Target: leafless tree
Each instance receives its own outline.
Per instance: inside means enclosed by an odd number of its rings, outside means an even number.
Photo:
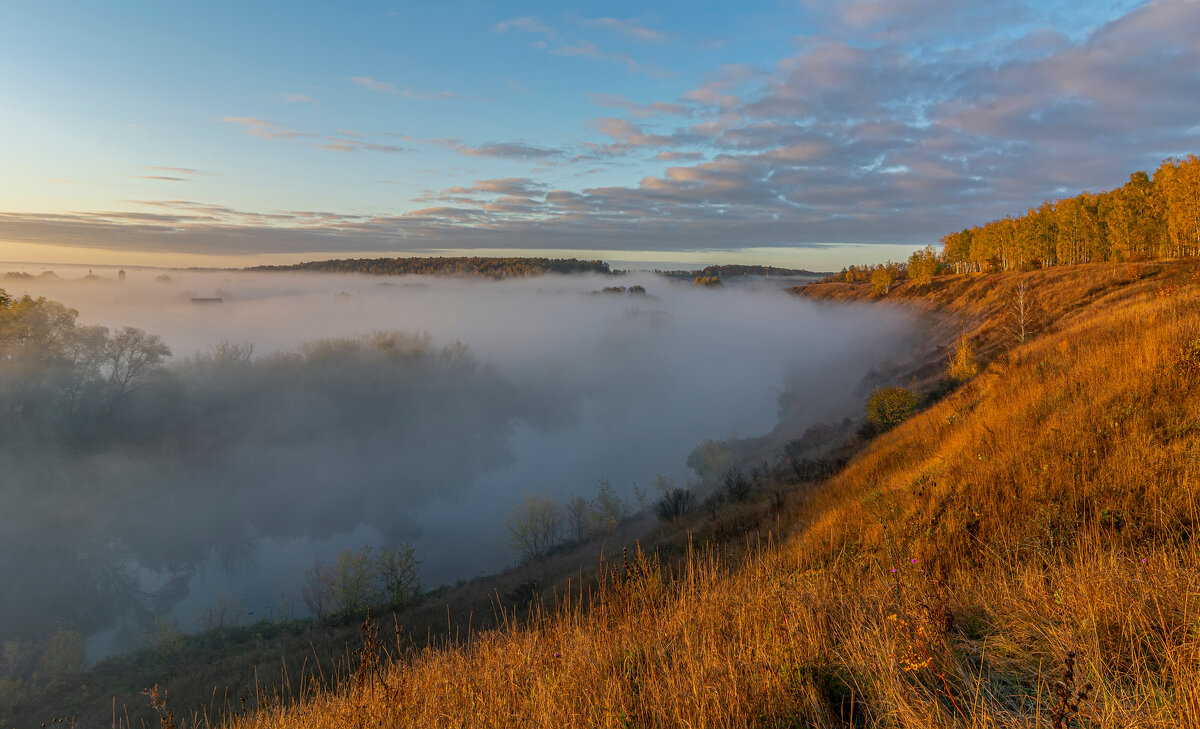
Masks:
[[[1041,324],[1041,309],[1039,305],[1033,288],[1025,282],[1021,282],[1014,290],[1009,301],[1005,330],[1018,344],[1023,343],[1036,334]]]
[[[125,327],[109,336],[106,353],[109,375],[108,379],[111,400],[115,402],[129,392],[137,389],[146,376],[153,372],[171,354],[170,350],[160,337],[132,327]]]

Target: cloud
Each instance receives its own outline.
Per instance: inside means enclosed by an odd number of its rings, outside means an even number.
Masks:
[[[445,139],[427,140],[429,144],[458,152],[464,156],[503,159],[534,161],[544,161],[562,158],[566,156],[565,150],[532,144],[521,141],[487,143],[475,145],[469,144],[459,139],[449,138]]]
[[[249,134],[266,139],[279,139],[304,142],[316,147],[332,151],[345,152],[371,151],[395,154],[408,153],[411,149],[398,145],[364,139],[362,133],[340,129],[341,135],[326,135],[289,129],[273,122],[251,117],[240,117],[226,116],[220,121],[242,126]],[[402,138],[404,135],[389,135]]]
[[[467,157],[543,164],[526,175],[478,180],[478,171],[456,172],[445,184],[387,215],[358,219],[278,218],[177,209],[171,222],[89,212],[61,219],[11,215],[0,222],[0,233],[54,240],[52,234],[79,240],[141,241],[138,245],[246,248],[294,245],[295,250],[423,250],[433,247],[696,249],[847,243],[926,244],[955,229],[1022,211],[1048,197],[1118,186],[1131,171],[1155,166],[1162,158],[1195,150],[1200,93],[1200,3],[1187,0],[1157,0],[1081,32],[1071,26],[1044,26],[1037,11],[1014,12],[1012,23],[970,26],[984,9],[938,5],[948,17],[936,19],[949,33],[934,43],[889,5],[864,3],[822,15],[825,5],[812,11],[827,24],[768,67],[729,65],[718,68],[689,89],[660,100],[634,101],[616,94],[590,94],[591,102],[614,110],[589,122],[579,141],[554,147],[535,138],[501,141],[314,134],[253,117],[225,117],[252,135],[352,152],[399,141],[451,150]],[[549,51],[578,40],[528,17],[497,25],[497,32],[536,33]],[[622,181],[614,164],[602,184],[586,188],[576,172],[617,156],[638,172]],[[932,12],[933,4],[904,0],[901,7]],[[554,182],[536,178],[554,171]]]
[[[694,106],[685,103],[656,101],[644,104],[635,102],[617,94],[608,93],[588,92],[587,96],[592,103],[598,106],[623,109],[632,113],[634,117],[645,118],[664,116],[692,116],[695,110]]]
[[[144,179],[162,181],[183,182],[187,181],[185,178],[159,175],[136,175],[132,177],[140,179]]]
[[[533,43],[534,47],[554,55],[569,57],[579,57],[599,61],[621,63],[631,73],[645,71],[656,77],[670,77],[670,72],[655,66],[644,68],[628,54],[608,52],[601,49],[591,40],[578,37],[574,34],[561,32],[532,17],[526,16],[503,21],[494,25],[494,32],[501,33],[517,31],[544,38]],[[582,25],[620,31],[625,34],[645,40],[659,37],[659,32],[642,27],[634,21],[623,21],[609,18],[581,21]]]
[[[446,101],[465,101],[495,103],[497,98],[489,96],[470,96],[451,91],[421,91],[405,88],[398,92],[405,98],[417,100]]]
[[[471,97],[447,90],[437,91],[423,91],[410,88],[400,88],[392,83],[379,80],[369,76],[351,77],[352,81],[358,85],[380,93],[395,94],[408,99],[419,100],[460,100],[483,101],[496,101],[490,97]]]
[[[685,152],[679,151],[662,151],[655,155],[655,159],[662,161],[694,161],[703,159],[704,155],[700,152],[690,151]]]
[[[193,176],[206,174],[196,169],[191,168],[164,166],[149,166],[147,169],[173,173],[177,174]]]
[[[628,120],[614,117],[599,117],[591,121],[589,125],[594,131],[615,141],[607,144],[589,143],[585,145],[591,150],[589,155],[583,155],[582,158],[600,158],[623,155],[646,150],[676,147],[702,143],[706,141],[704,137],[686,129],[674,131],[670,134],[660,134],[649,132],[644,125],[634,123]]]
[[[600,134],[619,140],[622,144],[632,147],[654,147],[667,146],[674,143],[674,139],[666,135],[652,134],[645,132],[642,126],[623,119],[612,117],[601,117],[593,120],[590,125]]]
[[[221,122],[235,124],[241,126],[250,134],[267,139],[285,139],[314,138],[320,135],[300,132],[285,128],[275,123],[253,117],[244,117],[226,116],[221,119]]]
[[[294,93],[282,93],[277,98],[278,100],[285,103],[310,103],[314,105],[319,104],[316,100],[309,96],[304,94]]]
[[[355,76],[350,78],[351,81],[358,85],[376,92],[385,93],[397,93],[397,89],[394,84],[376,79],[370,76]]]
[[[506,33],[510,31],[519,31],[533,34],[544,35],[551,38],[557,37],[558,33],[553,29],[544,24],[532,17],[520,17],[499,22],[494,27],[494,31],[498,33]]]
[[[447,91],[427,92],[420,92],[409,89],[405,89],[400,92],[404,97],[412,99],[429,100],[456,100],[465,98],[454,92]]]
[[[616,61],[625,65],[630,72],[638,72],[639,66],[635,60],[627,54],[609,53],[599,50],[593,42],[585,40],[579,40],[571,43],[564,44],[549,51],[552,55],[569,56],[579,56],[595,60],[606,61]]]
[[[665,32],[648,28],[638,19],[618,19],[609,17],[593,18],[580,21],[584,26],[613,31],[636,40],[649,43],[662,43],[670,39],[670,35]]]
[[[455,186],[442,191],[448,195],[468,195],[482,193],[497,194],[516,197],[531,197],[545,194],[547,185],[528,178],[510,177],[478,180],[472,186]]]
[[[514,79],[508,79],[504,81],[505,88],[506,88],[513,93],[522,96],[527,96],[531,94],[530,90],[518,81]]]

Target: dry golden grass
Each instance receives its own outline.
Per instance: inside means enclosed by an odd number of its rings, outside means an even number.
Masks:
[[[772,540],[750,545],[736,561],[699,549],[673,574],[648,557],[614,569],[585,593],[566,594],[557,606],[503,629],[476,633],[465,644],[399,652],[398,661],[366,662],[360,681],[311,682],[299,700],[226,721],[230,729],[313,727],[796,727],[800,726],[977,727],[1200,727],[1200,503],[1200,369],[1190,353],[1200,337],[1200,296],[1192,267],[1162,263],[1140,277],[1098,266],[991,277],[946,277],[928,288],[943,307],[973,318],[971,333],[981,340],[993,335],[986,368],[963,387],[876,440],[842,472],[815,489],[790,493]],[[1048,333],[1009,351],[1001,350],[1003,292],[1022,279],[1038,286],[1051,321]],[[1069,651],[1077,654],[1072,694],[1091,684],[1077,710],[1064,717],[1054,690]]]

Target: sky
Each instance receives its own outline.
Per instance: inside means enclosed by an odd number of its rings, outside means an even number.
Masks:
[[[234,265],[353,256],[441,254],[571,256],[658,265],[749,262],[825,270],[901,257],[953,230],[1026,210],[1045,199],[1118,187],[1133,172],[1200,149],[1200,0],[1056,2],[909,0],[690,2],[204,2],[6,0],[0,7],[0,260],[148,265]]]

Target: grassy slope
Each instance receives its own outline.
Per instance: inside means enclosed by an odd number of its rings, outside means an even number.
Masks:
[[[1078,684],[1093,684],[1080,710],[1098,726],[1200,726],[1200,553],[1195,544],[1200,437],[1200,375],[1187,353],[1200,334],[1200,286],[1191,264],[1141,266],[1137,279],[1102,265],[1022,274],[944,278],[924,292],[901,287],[886,298],[941,309],[944,328],[965,327],[982,342],[992,362],[978,377],[876,441],[834,477],[815,489],[793,489],[768,512],[773,539],[749,545],[734,567],[709,549],[698,549],[680,570],[666,570],[649,558],[617,570],[591,592],[592,610],[578,598],[509,630],[477,633],[466,647],[412,651],[336,691],[314,685],[300,702],[230,722],[234,727],[383,726],[1047,726],[1065,653],[1078,651]],[[1009,352],[1001,351],[999,312],[1008,289],[1023,277],[1036,286],[1052,323],[1045,334]],[[832,284],[806,293],[826,298],[864,298],[862,290]]]
[[[171,704],[190,726],[235,711],[252,710],[259,704],[260,693],[296,695],[301,687],[297,678],[317,675],[322,682],[337,683],[345,679],[346,660],[360,640],[359,622],[314,623],[304,619],[243,625],[232,619],[228,625],[195,635],[168,634],[158,645],[109,658],[89,670],[52,685],[9,707],[0,704],[0,727],[36,726],[43,722],[73,717],[80,727],[110,727],[114,720],[124,726],[141,726],[155,718],[142,691],[157,684],[168,694]],[[536,585],[545,594],[581,575],[580,565],[597,565],[603,549],[620,551],[622,545],[631,545],[653,525],[653,517],[643,515],[625,520],[601,541],[564,549],[543,560],[517,566],[500,573],[466,581],[434,591],[419,605],[373,613],[386,625],[403,624],[407,649],[498,625],[498,606],[517,607],[521,583]]]
[[[932,355],[907,367],[906,381],[937,391],[948,345],[965,330],[993,366],[969,385],[873,444],[843,472],[816,490],[796,483],[790,468],[780,467],[747,501],[697,512],[642,539],[659,556],[598,586],[577,564],[596,564],[598,548],[612,553],[623,538],[453,590],[401,615],[405,662],[362,682],[363,693],[332,690],[330,661],[344,664],[354,626],[254,635],[259,627],[188,640],[198,645],[131,656],[60,689],[57,714],[108,718],[113,692],[138,726],[144,699],[130,695],[157,680],[169,687],[169,706],[209,711],[285,703],[278,687],[281,659],[287,668],[288,710],[232,722],[264,726],[355,725],[375,714],[387,724],[519,724],[787,726],[794,722],[837,725],[867,720],[922,727],[938,716],[948,725],[1028,725],[1044,706],[1064,650],[1080,650],[1080,671],[1106,693],[1092,710],[1113,725],[1198,721],[1197,695],[1178,688],[1197,677],[1195,552],[1190,548],[1196,443],[1193,386],[1177,368],[1180,348],[1198,335],[1195,282],[1190,266],[1153,263],[1130,270],[1096,266],[1007,275],[943,277],[921,290],[904,283],[879,302],[926,309]],[[489,626],[495,598],[531,577],[562,593],[565,574],[594,586],[586,596],[524,629],[475,633],[466,649],[423,650],[425,636]],[[1007,355],[1001,316],[1012,287],[1023,280],[1035,286],[1052,324],[1042,338]],[[803,289],[806,296],[832,300],[871,299],[867,285],[827,284]],[[845,453],[863,449],[833,430]],[[689,564],[689,534],[700,553]],[[311,681],[318,655],[324,677]]]

